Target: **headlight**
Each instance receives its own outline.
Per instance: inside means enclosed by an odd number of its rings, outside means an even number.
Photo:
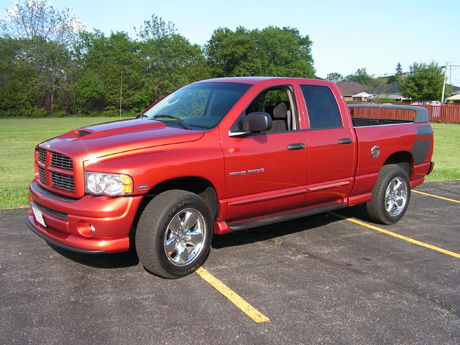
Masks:
[[[98,195],[119,196],[124,195],[128,195],[132,194],[133,190],[133,182],[130,176],[119,174],[111,174],[91,172],[85,172],[85,192],[89,194]]]

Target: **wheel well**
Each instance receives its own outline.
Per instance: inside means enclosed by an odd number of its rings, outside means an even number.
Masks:
[[[408,152],[399,152],[392,155],[385,161],[384,165],[393,164],[395,164],[399,166],[407,172],[408,176],[411,176],[413,164],[413,160],[412,155]]]
[[[197,177],[183,177],[162,182],[151,189],[144,197],[136,214],[136,218],[134,222],[135,227],[139,218],[146,205],[156,196],[168,190],[176,189],[191,192],[200,196],[206,202],[213,217],[213,220],[217,219],[218,213],[218,201],[217,194],[214,187],[208,180]]]

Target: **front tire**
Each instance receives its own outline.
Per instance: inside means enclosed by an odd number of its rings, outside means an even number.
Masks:
[[[406,171],[397,165],[392,164],[383,166],[379,174],[379,177],[375,186],[372,192],[372,200],[366,204],[366,209],[370,217],[377,222],[384,224],[393,224],[399,221],[405,213],[409,204],[411,191],[410,190],[410,183],[408,175]]]
[[[213,233],[211,216],[208,206],[202,198],[195,194],[180,190],[171,190],[162,193],[151,200],[142,213],[138,223],[135,239],[137,253],[140,260],[145,269],[156,275],[167,278],[176,278],[190,274],[200,267],[205,260],[209,252]]]

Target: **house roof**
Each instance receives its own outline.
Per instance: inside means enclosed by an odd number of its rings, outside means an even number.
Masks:
[[[370,92],[376,95],[383,95],[396,94],[400,94],[405,91],[404,90],[397,82],[392,82],[394,83],[390,83],[378,86],[371,89]]]
[[[350,82],[344,81],[346,82],[339,82],[336,84],[339,88],[344,96],[349,97],[350,97],[355,94],[365,91],[366,91],[370,88],[366,85],[354,82]]]
[[[448,84],[446,85],[450,86],[453,94],[457,94],[460,93],[460,87],[453,85]]]
[[[448,101],[460,101],[460,94],[455,94],[457,95],[454,95],[445,99]]]
[[[352,97],[359,97],[368,98],[373,96],[373,95],[368,93],[364,91],[362,92],[361,92],[357,94],[353,94]]]

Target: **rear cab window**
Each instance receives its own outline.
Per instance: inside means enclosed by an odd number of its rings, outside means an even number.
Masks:
[[[343,128],[342,120],[336,100],[331,90],[327,86],[317,85],[300,85],[307,109],[309,122],[310,126],[310,130],[315,130],[339,128]]]

